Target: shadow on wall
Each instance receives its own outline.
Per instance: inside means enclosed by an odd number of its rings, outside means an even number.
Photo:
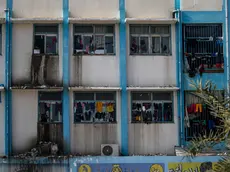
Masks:
[[[23,86],[32,87],[47,86],[54,87],[61,86],[62,84],[62,82],[59,76],[59,60],[58,56],[44,55],[32,55],[31,60],[30,73],[27,74],[31,76],[26,76],[23,78],[16,78],[12,80],[12,85],[18,87]]]

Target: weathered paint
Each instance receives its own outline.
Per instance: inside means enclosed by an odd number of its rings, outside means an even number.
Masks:
[[[69,3],[70,17],[77,18],[115,18],[119,16],[119,0],[108,1],[106,0],[96,0],[98,1],[91,0],[77,1],[73,0],[69,0]]]
[[[184,11],[221,11],[222,9],[223,4],[223,0],[193,0],[195,1],[191,0],[181,0],[181,9]]]
[[[147,0],[143,1],[137,0],[126,0],[126,6],[127,18],[167,18],[172,18],[172,12],[174,9],[174,1],[170,0],[160,0],[162,1],[154,0]]]
[[[57,18],[61,18],[62,16],[62,0],[48,0],[50,1],[44,0],[38,0],[40,1],[34,0],[19,0],[21,1],[14,0],[13,13],[13,17],[16,18]]]
[[[68,154],[70,151],[70,126],[69,107],[69,92],[68,88],[69,84],[69,60],[69,24],[68,20],[69,16],[69,1],[67,0],[63,0],[63,48],[62,46],[63,52],[63,131],[64,149],[64,153]]]
[[[1,3],[0,10],[0,18],[5,18],[5,14],[4,10],[6,9],[6,4],[7,0],[0,0],[0,5]]]

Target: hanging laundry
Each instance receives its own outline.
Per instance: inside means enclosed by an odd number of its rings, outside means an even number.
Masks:
[[[107,106],[107,112],[111,113],[112,112],[114,111],[113,104],[111,103],[110,102]]]
[[[202,104],[196,104],[196,108],[195,112],[202,112]]]
[[[102,113],[103,109],[103,103],[101,102],[97,102],[96,105],[96,111],[100,113]]]

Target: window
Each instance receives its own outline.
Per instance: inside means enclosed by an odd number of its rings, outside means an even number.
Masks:
[[[172,93],[166,92],[133,92],[132,95],[132,117],[131,121],[134,123],[160,123],[173,122],[173,114]]]
[[[218,118],[213,115],[211,110],[209,106],[205,104],[203,100],[193,94],[192,95],[192,91],[185,91],[185,106],[186,112],[184,117],[185,119],[185,135],[186,141],[190,141],[195,138],[193,137],[198,137],[201,135],[209,134],[212,131],[214,135],[221,128],[217,126],[221,126],[221,119]],[[222,101],[224,97],[224,91],[220,90],[215,90],[215,95]]]
[[[191,73],[192,78],[196,72],[197,70],[198,72],[200,67],[201,71],[208,72],[219,70],[223,71],[224,69],[223,43],[223,33],[222,24],[190,24],[188,25],[184,25],[183,33],[184,45],[184,51],[185,55],[184,62],[185,72],[187,72]]]
[[[170,40],[171,42],[170,35],[170,29],[171,29],[170,25],[130,25],[130,54],[142,54],[142,55],[146,54],[164,55],[168,55],[171,53],[170,46]]]
[[[73,53],[75,54],[79,52],[83,52],[83,54],[114,54],[115,50],[114,41],[115,38],[114,33],[115,35],[114,26],[112,25],[75,25],[74,34],[74,51]]]
[[[39,95],[39,110],[38,121],[41,123],[61,123],[62,121],[62,93],[60,92],[40,92]]]
[[[0,24],[0,54],[2,54],[2,26]]]
[[[51,25],[49,26],[35,26],[34,46],[34,54],[58,54],[58,26],[56,25]]]
[[[112,123],[116,122],[116,105],[115,92],[102,92],[104,93],[98,92],[94,93],[86,92],[79,92],[74,94],[74,123],[86,122],[87,123]]]

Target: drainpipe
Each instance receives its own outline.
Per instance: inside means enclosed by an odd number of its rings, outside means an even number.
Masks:
[[[5,153],[8,157],[11,153],[12,140],[11,123],[12,123],[11,116],[11,92],[10,88],[11,82],[11,63],[10,59],[11,55],[11,28],[10,17],[11,13],[10,12],[10,8],[6,8],[8,9],[5,9],[6,22],[5,33]]]

